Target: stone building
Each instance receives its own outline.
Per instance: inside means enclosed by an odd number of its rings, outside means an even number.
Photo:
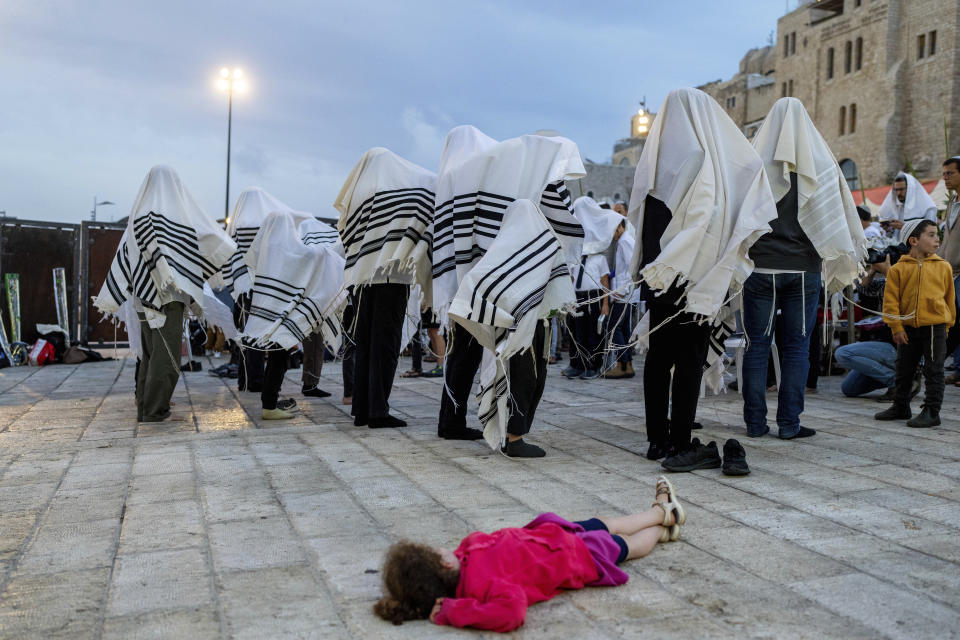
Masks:
[[[648,133],[656,116],[653,112],[646,111],[645,104],[630,118],[630,136],[615,142],[611,163],[615,165],[624,165],[637,166]]]
[[[789,95],[801,100],[837,157],[852,188],[888,185],[899,170],[911,170],[920,180],[938,177],[943,157],[960,152],[960,4],[955,0],[821,0],[805,2],[778,20],[776,47],[764,55],[750,51],[741,63],[740,73],[728,82],[712,82],[701,87],[717,99],[749,136],[754,132],[762,103]],[[749,88],[751,73],[759,73],[774,83],[758,88],[774,93],[770,96]]]
[[[628,164],[614,164],[596,163],[584,158],[584,164],[586,171],[586,176],[582,179],[567,181],[566,183],[573,199],[583,196],[589,196],[598,201],[607,201],[611,203],[618,201],[628,201],[631,191],[636,167]]]
[[[741,128],[748,138],[752,138],[777,98],[775,74],[776,52],[773,45],[749,50],[741,61],[739,71],[734,77],[726,81],[719,80],[697,87],[712,96]]]

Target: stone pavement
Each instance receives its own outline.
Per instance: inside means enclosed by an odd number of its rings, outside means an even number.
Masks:
[[[649,508],[659,466],[639,456],[646,448],[639,378],[623,381],[567,381],[553,367],[531,439],[547,447],[547,459],[512,461],[474,442],[445,442],[434,438],[441,386],[438,379],[397,379],[391,404],[412,426],[395,432],[355,428],[340,403],[297,397],[299,371],[289,371],[285,388],[304,407],[299,417],[285,423],[261,423],[257,395],[236,393],[234,384],[201,372],[185,374],[174,398],[186,422],[137,426],[132,395],[133,364],[129,359],[93,364],[0,370],[0,638],[230,638],[380,638],[493,637],[416,622],[393,628],[370,613],[379,592],[378,566],[388,544],[404,537],[452,547],[471,530],[521,525],[543,510],[575,519]],[[876,401],[838,397],[839,378],[824,378],[819,394],[808,396],[804,423],[820,433],[803,441],[743,438],[739,396],[728,394],[703,400],[699,414],[705,439],[741,438],[753,475],[730,479],[714,469],[673,477],[690,514],[681,539],[625,566],[632,579],[624,587],[576,591],[532,607],[518,638],[936,638],[959,637],[960,617],[960,389],[948,388],[942,428],[922,431],[872,420]],[[323,387],[340,396],[339,366],[328,364]]]

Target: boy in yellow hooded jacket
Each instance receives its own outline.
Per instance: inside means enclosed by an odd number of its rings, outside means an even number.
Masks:
[[[890,328],[898,351],[896,363],[896,389],[893,406],[875,415],[876,420],[908,419],[907,426],[917,428],[928,428],[941,424],[939,414],[944,392],[944,363],[948,328],[953,326],[955,319],[955,295],[951,265],[935,254],[940,244],[936,223],[924,219],[906,220],[900,234],[911,249],[888,272],[884,296],[883,309],[884,320]],[[920,415],[913,419],[909,403],[911,384],[922,357],[925,383],[925,398]]]

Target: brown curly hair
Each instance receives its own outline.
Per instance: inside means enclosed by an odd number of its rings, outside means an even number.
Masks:
[[[455,596],[460,571],[443,565],[440,554],[432,547],[403,540],[391,546],[386,555],[382,570],[383,586],[385,594],[373,607],[374,613],[381,618],[399,626],[404,620],[427,619],[437,599]]]

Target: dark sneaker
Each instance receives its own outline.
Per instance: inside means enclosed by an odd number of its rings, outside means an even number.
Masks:
[[[478,440],[483,438],[483,434],[481,430],[466,427],[462,429],[441,431],[438,432],[438,437],[448,440]]]
[[[575,368],[573,366],[569,366],[562,370],[561,375],[569,379],[578,379],[584,374],[584,370]]]
[[[646,459],[651,460],[657,460],[669,455],[670,451],[669,445],[654,443],[651,442],[645,455]]]
[[[369,418],[369,428],[373,429],[384,428],[395,428],[406,427],[407,423],[400,419],[390,415],[383,417]]]
[[[687,472],[699,469],[709,469],[721,467],[722,461],[715,442],[711,442],[706,445],[701,444],[698,438],[694,438],[689,447],[664,459],[661,464],[662,468],[675,472]]]
[[[741,444],[735,439],[729,439],[724,443],[723,451],[722,474],[730,476],[743,476],[749,474],[750,470],[747,464],[745,451]]]
[[[323,390],[317,387],[306,389],[302,389],[302,395],[309,397],[317,397],[322,398],[331,396],[331,393]]]
[[[929,428],[940,425],[941,421],[939,415],[939,411],[923,406],[921,411],[918,416],[907,421],[906,426],[913,428]]]
[[[543,449],[535,445],[525,442],[522,438],[508,443],[501,449],[508,457],[528,458],[535,458],[544,457],[546,453]]]
[[[894,403],[892,406],[885,410],[874,415],[874,419],[883,421],[909,419],[913,416],[909,406],[900,406]]]
[[[582,373],[579,377],[582,379],[593,379],[599,377],[599,372],[596,370],[592,370],[588,369]]]
[[[816,434],[816,430],[802,426],[800,426],[798,431],[795,434],[787,436],[780,434],[778,437],[781,439],[788,439],[786,440],[810,437]]]
[[[279,399],[277,402],[276,407],[281,410],[289,412],[296,411],[298,408],[296,401],[292,398],[287,398],[283,399]]]

